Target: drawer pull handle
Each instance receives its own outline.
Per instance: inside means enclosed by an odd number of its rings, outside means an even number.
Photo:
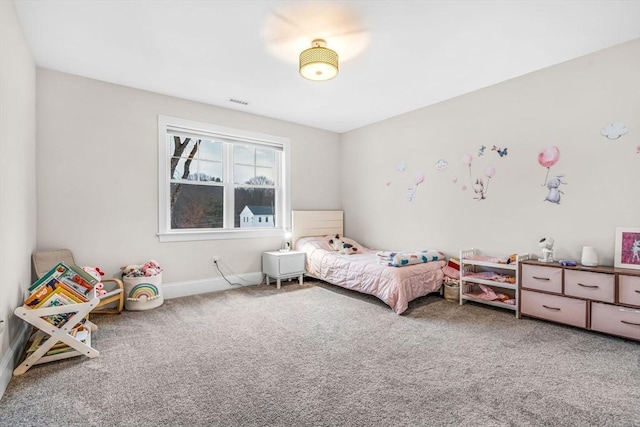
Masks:
[[[586,285],[581,283],[577,283],[579,286],[587,288],[593,288],[591,289],[598,288],[600,287],[597,285]]]
[[[640,290],[635,290],[636,293],[640,293]]]
[[[543,304],[542,306],[547,309],[555,311],[559,311],[562,309],[554,307],[550,307],[546,305]]]
[[[621,323],[627,324],[629,325],[640,326],[640,323],[636,323],[623,320],[621,320]]]
[[[549,281],[550,279],[545,277],[541,277],[533,276],[533,279],[542,280]]]

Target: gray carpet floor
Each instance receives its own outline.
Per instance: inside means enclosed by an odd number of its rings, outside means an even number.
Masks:
[[[531,319],[516,319],[512,312],[470,303],[461,306],[433,294],[412,302],[408,311],[399,316],[377,299],[318,282],[286,282],[281,290],[262,285],[165,301],[164,306],[151,311],[92,316],[99,329],[93,336],[93,346],[101,352],[99,358],[76,358],[35,366],[22,376],[13,377],[0,403],[0,426],[509,426],[640,426],[640,345],[636,342]]]

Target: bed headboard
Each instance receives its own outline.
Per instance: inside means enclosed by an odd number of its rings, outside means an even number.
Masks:
[[[321,236],[337,234],[343,235],[343,211],[292,211],[292,246],[295,246],[295,242],[300,238],[310,236]]]

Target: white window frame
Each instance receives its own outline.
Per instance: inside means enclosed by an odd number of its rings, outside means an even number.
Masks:
[[[158,198],[159,216],[159,229],[158,236],[160,242],[168,242],[225,239],[282,237],[285,230],[290,229],[291,208],[290,185],[290,140],[287,138],[219,126],[211,124],[167,116],[158,115],[158,149],[159,193]],[[219,229],[189,230],[171,230],[170,197],[170,150],[166,135],[170,131],[176,131],[202,135],[203,138],[218,138],[240,143],[244,142],[269,147],[276,147],[282,151],[282,161],[280,165],[280,197],[276,199],[276,212],[281,212],[275,216],[276,223],[275,227],[258,229],[233,228],[234,221],[230,220],[229,214],[233,215],[233,204],[229,202],[230,198],[225,195],[225,228]],[[234,189],[234,182],[225,182],[225,192]],[[229,162],[230,158],[225,158],[224,169],[232,166]]]

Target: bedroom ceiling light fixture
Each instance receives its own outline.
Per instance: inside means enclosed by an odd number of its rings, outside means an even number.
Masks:
[[[316,39],[312,41],[312,47],[301,52],[299,58],[299,72],[303,78],[315,81],[324,81],[332,79],[337,75],[339,70],[338,65],[338,56],[336,52],[326,47],[326,41],[323,39]]]

